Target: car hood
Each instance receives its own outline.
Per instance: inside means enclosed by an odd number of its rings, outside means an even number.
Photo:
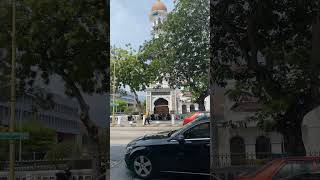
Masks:
[[[133,146],[150,145],[154,145],[161,144],[167,141],[170,137],[169,138],[168,134],[173,131],[165,131],[161,132],[152,134],[148,134],[140,137],[132,141],[127,145],[129,146]]]

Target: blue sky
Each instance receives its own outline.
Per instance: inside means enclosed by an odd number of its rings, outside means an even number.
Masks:
[[[110,29],[111,45],[115,45],[119,47],[123,47],[129,43],[134,47],[132,48],[138,49],[140,45],[142,45],[144,41],[151,38],[151,24],[149,20],[149,14],[151,10],[152,5],[157,1],[155,0],[111,0],[110,4],[111,12],[110,24]],[[174,6],[173,0],[163,0],[161,1],[167,5],[168,11],[172,10]]]

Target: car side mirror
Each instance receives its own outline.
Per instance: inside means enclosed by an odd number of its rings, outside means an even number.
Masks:
[[[178,134],[177,141],[181,144],[185,143],[185,139],[184,135],[180,134],[179,136]]]

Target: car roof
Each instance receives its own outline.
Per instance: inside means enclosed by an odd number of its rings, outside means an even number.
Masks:
[[[291,161],[298,160],[296,161],[311,160],[320,160],[320,157],[308,156],[302,157],[304,156],[295,156],[291,157],[287,157],[277,158],[274,160],[280,160]]]

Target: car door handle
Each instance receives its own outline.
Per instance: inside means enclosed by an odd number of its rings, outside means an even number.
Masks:
[[[211,146],[210,142],[209,144],[205,144],[205,146],[210,147]]]

